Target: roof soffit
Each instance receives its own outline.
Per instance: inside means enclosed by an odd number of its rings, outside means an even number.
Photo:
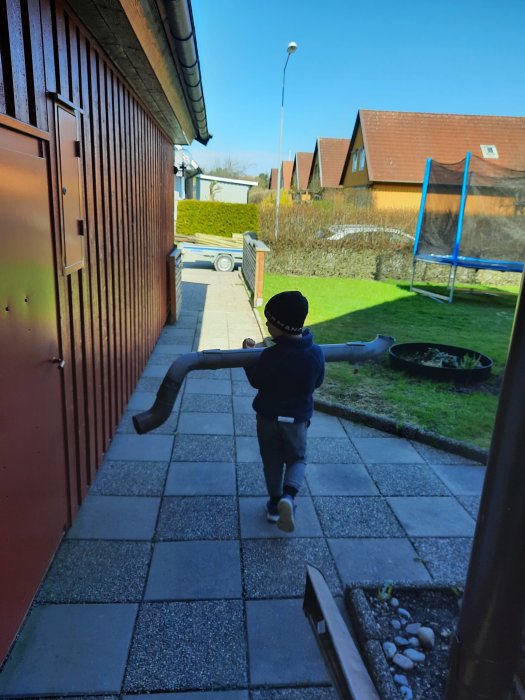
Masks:
[[[191,143],[196,134],[176,64],[156,7],[150,0],[145,0],[141,3],[137,0],[69,0],[73,9],[122,74],[174,143]]]

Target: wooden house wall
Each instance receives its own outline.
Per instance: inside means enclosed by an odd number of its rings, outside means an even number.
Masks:
[[[72,11],[58,0],[3,0],[0,4],[0,130],[12,144],[21,133],[35,138],[46,157],[49,183],[51,225],[54,244],[57,303],[56,318],[62,360],[62,405],[55,408],[62,414],[63,432],[54,437],[64,445],[67,468],[67,509],[70,525],[108,446],[122,413],[164,324],[167,312],[167,257],[173,242],[173,144],[110,64],[96,40],[79,25]],[[75,118],[80,148],[78,161],[80,177],[79,240],[75,242],[79,259],[73,266],[68,263],[68,243],[62,194],[62,168],[56,117],[60,114]],[[27,416],[14,416],[15,421],[27,420]]]

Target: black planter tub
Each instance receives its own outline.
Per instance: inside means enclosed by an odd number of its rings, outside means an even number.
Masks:
[[[413,375],[440,381],[452,381],[463,384],[485,381],[489,377],[493,363],[491,358],[472,350],[460,347],[426,342],[418,342],[416,343],[400,343],[392,345],[389,351],[390,363],[392,368],[404,370]],[[442,366],[432,363],[441,358],[443,362]],[[457,358],[457,366],[453,365]],[[476,361],[475,366],[471,366]]]

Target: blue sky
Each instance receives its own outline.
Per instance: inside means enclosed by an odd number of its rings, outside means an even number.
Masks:
[[[525,43],[522,35],[525,25],[525,0],[362,0],[358,2],[349,0],[192,0],[209,129],[213,136],[206,148],[195,142],[188,147],[196,161],[206,169],[229,159],[242,166],[247,174],[256,175],[278,165],[282,79],[288,42],[296,41],[299,49],[290,59],[286,70],[282,156],[293,158],[297,151],[313,151],[317,137],[350,138],[358,109],[367,109],[516,116],[525,116]]]

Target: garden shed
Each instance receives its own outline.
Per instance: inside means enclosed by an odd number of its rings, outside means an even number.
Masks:
[[[0,266],[1,437],[0,550],[2,573],[0,580],[0,659],[5,655],[63,535],[73,521],[168,314],[167,257],[173,246],[173,145],[209,139],[195,33],[190,0],[118,0],[110,4],[94,0],[9,0],[0,7],[0,208],[2,222]]]

